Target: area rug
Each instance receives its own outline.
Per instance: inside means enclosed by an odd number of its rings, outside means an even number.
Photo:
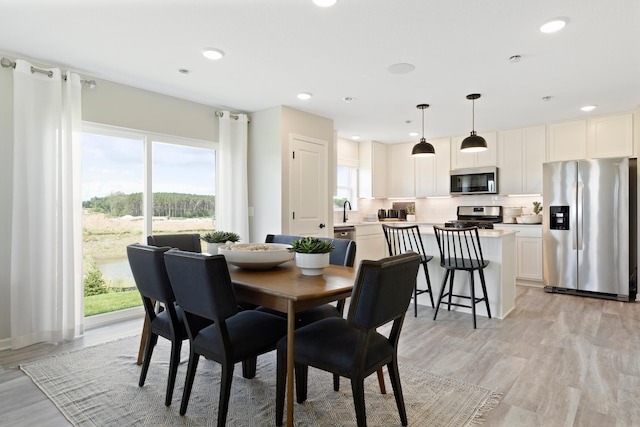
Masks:
[[[140,369],[136,362],[139,337],[132,337],[51,357],[36,362],[22,365],[21,368],[60,410],[73,426],[216,426],[220,369],[218,364],[201,358],[186,415],[181,417],[178,413],[188,358],[188,342],[184,344],[172,405],[168,408],[164,404],[170,346],[167,340],[160,339],[154,353],[145,385],[137,387]],[[400,372],[409,423],[413,426],[465,426],[482,422],[483,416],[498,404],[499,394],[475,385],[448,378],[409,366],[401,365]],[[260,426],[275,425],[275,351],[258,358],[257,376],[250,380],[242,378],[240,364],[235,369],[227,422],[228,426]],[[308,398],[304,404],[294,404],[294,418],[296,426],[356,426],[355,414],[349,381],[342,378],[340,392],[333,391],[331,374],[310,368]],[[372,375],[366,381],[366,404],[367,422],[369,426],[387,426],[400,425],[399,415],[387,376],[388,395],[381,395],[376,376]]]

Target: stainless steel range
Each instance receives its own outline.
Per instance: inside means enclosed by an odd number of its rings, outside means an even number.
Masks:
[[[502,206],[458,206],[457,211],[457,219],[445,222],[445,227],[460,228],[475,226],[481,229],[493,229],[495,223],[501,223],[503,219],[503,210]]]

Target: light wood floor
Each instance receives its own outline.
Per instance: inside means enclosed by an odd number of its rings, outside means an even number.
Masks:
[[[596,299],[544,293],[541,288],[517,286],[516,310],[503,320],[478,318],[478,329],[473,330],[469,314],[440,311],[437,322],[432,320],[433,308],[420,306],[418,318],[413,318],[413,308],[408,312],[401,338],[400,365],[412,364],[433,372],[467,381],[503,393],[500,404],[487,415],[485,426],[640,426],[640,303],[624,303]],[[60,345],[39,344],[19,351],[0,351],[0,424],[15,426],[69,426],[68,422],[30,380],[18,369],[16,365],[55,354],[108,341],[140,332],[141,321],[130,321],[89,331],[83,338]]]

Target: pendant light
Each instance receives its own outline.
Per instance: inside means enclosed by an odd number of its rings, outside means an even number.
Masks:
[[[475,131],[475,99],[481,98],[481,94],[470,94],[466,96],[466,98],[472,100],[473,104],[472,111],[472,130],[470,135],[462,141],[461,147],[461,151],[468,153],[479,152],[487,150],[487,144],[486,140],[482,137],[477,135]]]
[[[429,108],[429,104],[420,104],[415,107],[422,110],[422,137],[419,142],[413,147],[412,152],[412,157],[431,157],[435,156],[435,152],[434,148],[432,144],[428,143],[424,137],[424,109]]]

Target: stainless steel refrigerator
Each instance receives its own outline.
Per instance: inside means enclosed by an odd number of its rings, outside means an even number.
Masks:
[[[545,290],[549,292],[560,292],[630,301],[629,285],[630,273],[637,264],[636,241],[636,176],[635,161],[624,158],[602,159],[544,163],[543,168],[543,206],[544,210],[543,231],[543,275]]]

